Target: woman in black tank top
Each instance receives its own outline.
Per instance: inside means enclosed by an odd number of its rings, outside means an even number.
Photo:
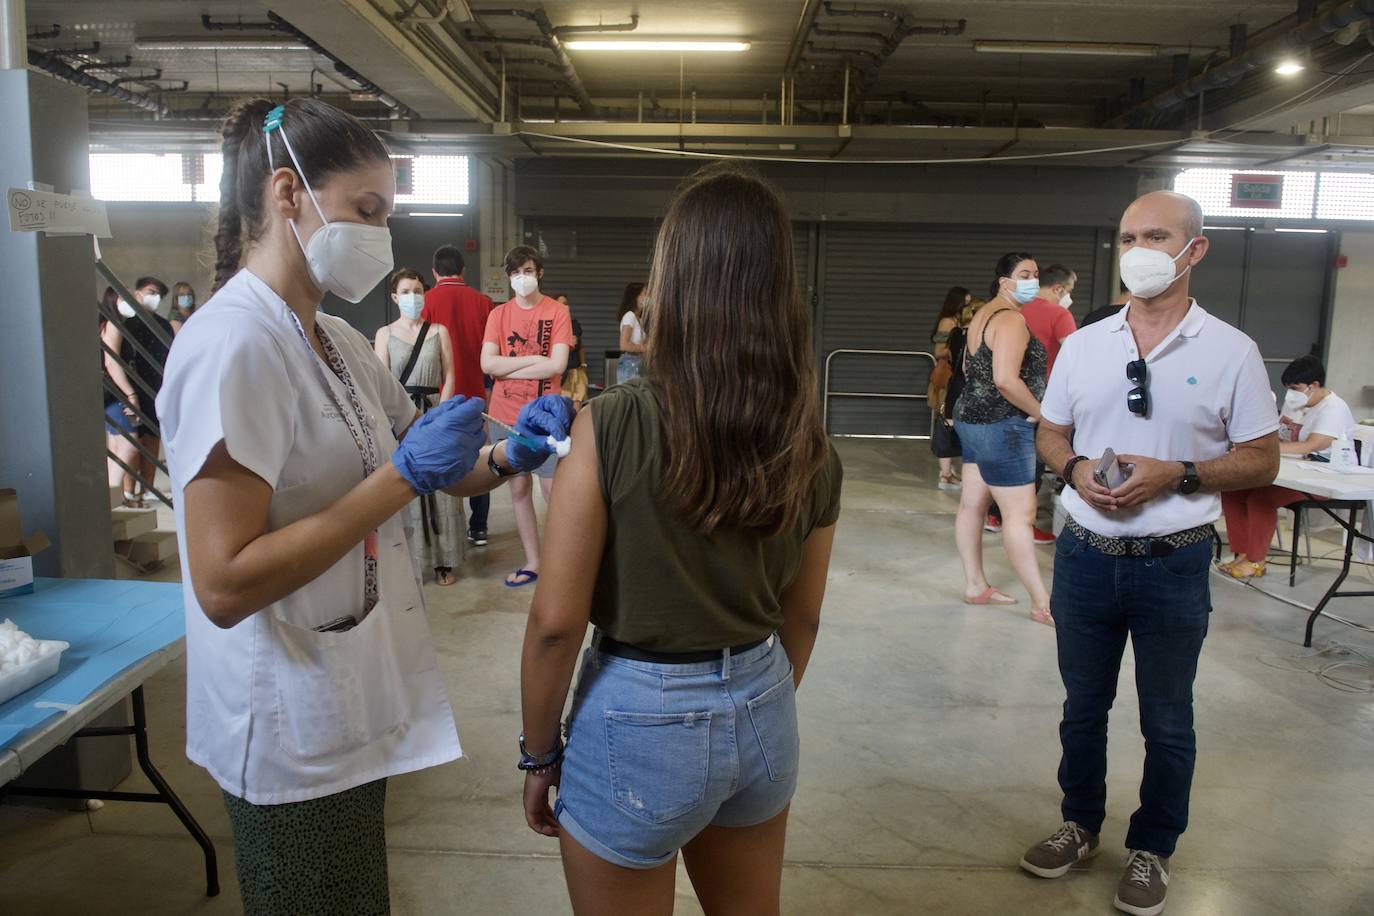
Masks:
[[[998,261],[992,298],[970,325],[963,361],[964,387],[954,409],[955,426],[963,449],[964,481],[956,524],[956,539],[965,575],[965,602],[969,604],[1015,604],[1016,600],[987,583],[982,561],[983,520],[995,499],[1003,514],[1003,543],[1018,576],[1030,595],[1032,619],[1052,626],[1048,594],[1039,571],[1033,532],[1036,511],[1035,480],[1036,472],[1035,429],[1047,380],[1047,352],[1030,332],[1019,310],[1039,293],[1038,266],[1028,253],[1009,253]]]

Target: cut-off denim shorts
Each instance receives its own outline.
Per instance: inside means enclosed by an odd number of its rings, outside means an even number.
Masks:
[[[989,423],[968,423],[956,420],[955,426],[962,448],[963,462],[976,465],[984,482],[990,486],[1009,487],[1034,484],[1036,479],[1036,450],[1035,446],[1036,426],[1024,417],[1018,416]]]
[[[652,869],[671,861],[678,851],[707,826],[744,827],[759,825],[780,814],[790,803],[797,781],[799,745],[792,667],[776,635],[763,644],[733,656],[724,650],[720,659],[705,663],[665,664],[628,660],[598,652],[597,637],[585,654],[573,703],[555,813],[562,828],[581,846],[606,861],[629,868]]]

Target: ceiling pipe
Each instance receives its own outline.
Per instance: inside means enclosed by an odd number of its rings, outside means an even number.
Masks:
[[[554,33],[560,37],[568,35],[595,33],[627,32],[637,30],[640,18],[638,13],[633,13],[627,23],[613,24],[581,25],[561,26],[554,28]]]
[[[541,46],[553,54],[571,95],[586,117],[595,117],[598,112],[561,40],[560,34],[579,34],[593,32],[631,31],[637,28],[639,20],[638,14],[632,15],[630,22],[622,24],[587,26],[568,26],[561,29],[554,27],[542,7],[537,7],[532,10],[514,9],[474,9],[473,14],[479,17],[510,17],[522,19],[533,23],[542,35],[542,42],[528,39],[515,40],[475,35],[469,31],[465,33],[469,40],[484,41],[489,43],[526,44]]]
[[[914,35],[960,36],[966,31],[967,20],[960,18],[955,25],[942,24],[938,26],[918,25],[908,25],[905,17],[894,11],[872,8],[835,9],[831,0],[824,0],[823,6],[827,15],[837,17],[854,17],[883,18],[894,25],[893,38],[899,43]]]
[[[147,95],[131,92],[116,85],[81,72],[64,61],[55,53],[28,48],[27,57],[30,66],[82,87],[93,93],[108,96],[161,116],[165,116],[170,112],[161,102]]]
[[[859,40],[872,40],[887,44],[891,36],[886,33],[873,31],[837,29],[816,25],[811,30],[812,34],[823,37]]]
[[[1304,48],[1354,23],[1374,19],[1374,0],[1348,0],[1323,14],[1301,22],[1282,34],[1256,45],[1204,72],[1167,89],[1118,115],[1112,123],[1136,126],[1148,117],[1170,111],[1202,93],[1234,84],[1252,72],[1289,54]]]
[[[397,25],[405,29],[413,29],[421,25],[436,26],[451,18],[455,21],[470,21],[474,18],[466,0],[441,0],[438,13],[422,13],[418,11],[423,9],[423,0],[415,0],[410,7],[394,14],[393,18]]]
[[[92,72],[121,70],[130,68],[133,64],[131,56],[127,55],[122,63],[114,62],[106,62],[97,60],[78,65],[75,69],[79,72],[83,73]]]
[[[380,103],[390,109],[399,117],[414,117],[414,112],[319,44],[307,34],[274,12],[268,11],[268,22],[215,22],[209,14],[201,15],[202,27],[208,31],[227,31],[232,32],[263,31],[288,34],[297,39],[309,49],[331,61],[336,71],[356,86],[358,90],[374,95]]]
[[[785,79],[793,76],[801,62],[801,58],[806,48],[806,42],[812,31],[821,8],[821,0],[805,0],[799,22],[793,35],[783,73]]]
[[[27,40],[32,41],[48,40],[58,38],[62,33],[62,25],[55,23],[50,26],[48,31],[28,33]]]
[[[961,18],[954,25],[942,24],[937,26],[909,24],[904,16],[894,11],[877,8],[863,8],[837,9],[830,0],[824,0],[822,5],[827,16],[875,19],[881,19],[892,24],[891,34],[884,35],[878,32],[856,31],[852,34],[863,38],[876,37],[881,43],[876,54],[858,49],[846,49],[850,54],[871,55],[874,59],[872,66],[857,73],[852,96],[849,101],[851,110],[860,113],[858,120],[862,121],[862,108],[882,66],[908,38],[918,35],[958,36],[965,33],[968,20]],[[840,30],[827,30],[847,34]],[[821,29],[817,28],[817,33],[822,34]]]

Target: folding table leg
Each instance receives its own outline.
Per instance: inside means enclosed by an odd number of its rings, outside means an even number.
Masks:
[[[142,771],[191,835],[201,847],[205,857],[207,896],[217,896],[220,890],[217,869],[217,858],[212,842],[152,762],[149,755],[143,689],[140,684],[132,693],[136,755]]]

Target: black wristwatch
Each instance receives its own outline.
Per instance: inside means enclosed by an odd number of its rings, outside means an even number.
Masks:
[[[513,469],[508,471],[500,467],[495,460],[496,445],[493,445],[488,454],[487,465],[492,474],[499,478],[503,479],[519,475],[520,472]]]
[[[1201,481],[1194,463],[1190,461],[1182,461],[1181,463],[1184,467],[1184,475],[1178,486],[1178,493],[1185,495],[1190,495],[1195,493],[1200,489]]]
[[[1067,484],[1072,488],[1076,490],[1077,488],[1073,481],[1072,475],[1078,463],[1088,460],[1087,456],[1081,455],[1075,455],[1065,466],[1063,472],[1063,476]]]

